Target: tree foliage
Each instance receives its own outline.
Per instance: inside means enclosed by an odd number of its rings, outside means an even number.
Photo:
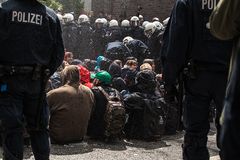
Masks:
[[[39,0],[40,2],[51,8],[55,10],[62,10],[62,6],[63,7],[61,3],[60,4],[59,0]]]
[[[66,13],[74,12],[75,15],[78,16],[82,10],[84,6],[84,2],[83,2],[80,0],[59,0],[59,1],[63,6],[63,12]]]
[[[42,3],[55,10],[61,10],[63,13],[67,13],[74,12],[75,15],[78,16],[82,10],[84,6],[84,2],[81,1],[83,0],[38,0]]]

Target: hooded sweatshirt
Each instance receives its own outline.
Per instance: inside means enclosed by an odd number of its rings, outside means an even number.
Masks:
[[[67,66],[62,72],[62,82],[65,85],[57,89],[51,91],[47,93],[47,99],[50,110],[50,123],[49,125],[50,137],[53,143],[63,144],[82,141],[86,133],[89,119],[90,117],[92,107],[94,104],[94,97],[92,91],[87,87],[79,83],[79,71],[77,66]]]

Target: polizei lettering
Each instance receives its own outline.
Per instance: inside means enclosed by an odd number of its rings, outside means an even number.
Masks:
[[[205,10],[205,9],[212,10],[216,7],[217,3],[217,0],[202,0],[202,9]]]
[[[43,16],[38,14],[33,13],[29,13],[18,11],[13,11],[12,14],[12,22],[27,23],[39,25],[42,25]]]

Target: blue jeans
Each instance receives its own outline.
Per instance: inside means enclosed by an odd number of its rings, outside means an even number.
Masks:
[[[5,160],[23,160],[23,128],[26,123],[26,127],[30,136],[32,149],[36,160],[48,160],[50,151],[49,142],[49,137],[47,128],[48,124],[48,109],[46,99],[42,99],[45,103],[41,103],[44,107],[39,107],[39,103],[41,92],[41,79],[33,81],[31,75],[16,75],[12,76],[0,77],[0,83],[1,87],[0,94],[0,120],[2,133],[3,145],[3,154]],[[39,123],[38,121],[36,117],[40,117]]]

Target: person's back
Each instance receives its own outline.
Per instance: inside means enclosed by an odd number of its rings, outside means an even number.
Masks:
[[[17,0],[10,0],[2,4],[2,16],[6,16],[1,18],[1,34],[0,38],[1,46],[1,52],[6,54],[0,54],[0,64],[17,65],[32,65],[39,64],[40,62],[44,65],[49,65],[51,58],[51,54],[48,53],[51,52],[53,44],[61,42],[62,38],[61,37],[56,41],[54,41],[53,37],[58,36],[54,32],[55,29],[61,30],[54,24],[59,23],[57,17],[53,11],[36,1],[25,0],[21,1]],[[9,14],[11,14],[11,17],[5,17]],[[53,17],[48,19],[51,15]],[[39,46],[39,41],[41,43]]]
[[[125,114],[119,114],[124,110],[123,106],[117,106],[119,105],[121,100],[120,93],[115,89],[110,86],[111,82],[111,76],[108,72],[104,71],[100,71],[95,75],[94,82],[93,82],[95,87],[92,88],[93,93],[95,98],[95,105],[93,109],[93,113],[92,113],[88,128],[88,136],[102,140],[107,138],[118,138],[115,136],[119,136],[121,135],[122,127],[124,125],[125,119]],[[118,101],[114,100],[109,97],[116,98],[120,101]],[[118,115],[115,115],[115,114],[117,110]],[[114,102],[117,102],[112,105],[110,105]],[[116,131],[117,133],[119,135],[116,135]]]
[[[0,97],[0,117],[2,126],[5,130],[1,133],[4,138],[3,143],[3,149],[4,155],[3,159],[9,160],[18,159],[23,159],[23,145],[22,136],[23,124],[26,123],[26,127],[31,139],[32,148],[35,159],[41,159],[48,160],[50,152],[48,133],[48,115],[45,96],[45,86],[49,77],[55,72],[62,62],[64,54],[64,49],[61,34],[61,28],[59,20],[53,10],[50,9],[35,0],[9,0],[0,5],[0,42],[1,46],[0,63],[0,74],[1,87],[4,86],[4,90],[1,90],[1,95],[6,95]]]
[[[93,93],[95,98],[95,104],[91,118],[89,122],[88,131],[88,136],[95,138],[104,139],[105,137],[104,132],[105,134],[105,129],[106,125],[105,120],[104,118],[108,101],[107,100],[103,93],[100,91],[98,87],[93,87],[92,90]],[[100,86],[108,93],[114,93],[114,89],[109,86]]]
[[[48,92],[47,96],[48,104],[50,108],[50,122],[49,126],[50,136],[53,143],[59,143],[61,144],[82,141],[86,133],[88,124],[88,120],[90,119],[91,111],[92,107],[94,103],[94,98],[93,94],[89,88],[81,84],[80,85],[76,83],[76,85],[69,84],[65,84],[65,85],[57,89]],[[78,67],[74,66],[75,73],[78,74]],[[64,71],[69,68],[68,66]]]
[[[78,142],[82,141],[87,131],[88,121],[90,117],[91,111],[94,101],[94,97],[90,89],[81,84],[78,89],[68,85],[65,85],[57,89],[50,91],[47,96],[50,109],[50,122],[49,126],[50,136],[53,143],[65,143]]]
[[[127,44],[127,46],[131,51],[133,57],[137,58],[139,63],[142,64],[143,60],[147,58],[149,58],[150,54],[149,49],[147,45],[141,41],[136,39],[135,39],[131,41]]]
[[[185,78],[184,82],[185,90],[184,117],[186,131],[184,139],[183,150],[183,159],[205,160],[209,159],[209,153],[207,147],[207,136],[209,129],[209,120],[208,122],[210,104],[212,100],[216,103],[216,108],[217,146],[219,147],[219,135],[221,128],[219,121],[221,113],[227,79],[229,61],[230,57],[227,53],[231,52],[232,46],[232,41],[222,41],[217,39],[210,34],[209,17],[211,13],[218,1],[192,0],[177,0],[167,27],[165,33],[169,37],[165,38],[164,51],[163,55],[165,59],[163,67],[163,76],[165,83],[165,87],[166,93],[165,100],[170,104],[174,103],[174,96],[176,93],[175,84],[179,74],[185,69]]]

